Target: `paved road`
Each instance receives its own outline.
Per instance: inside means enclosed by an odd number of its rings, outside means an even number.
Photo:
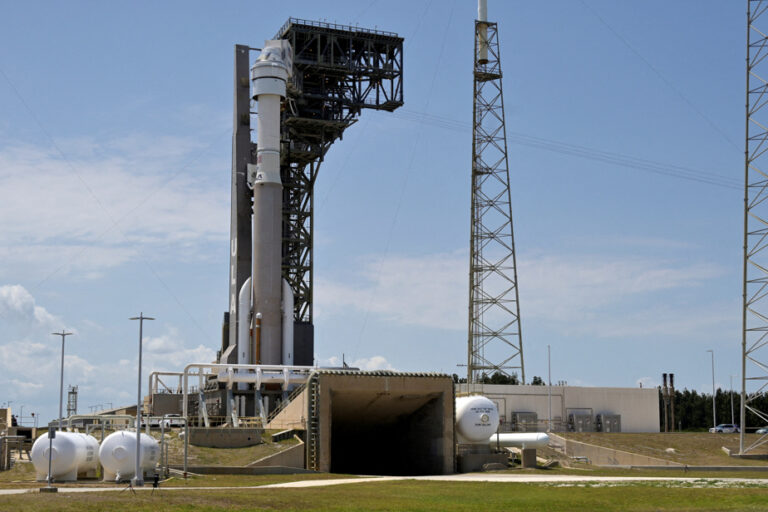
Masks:
[[[492,473],[472,473],[449,475],[392,477],[369,477],[317,480],[307,480],[258,486],[212,487],[162,486],[162,491],[171,491],[182,490],[187,491],[264,489],[287,488],[306,488],[361,483],[406,480],[464,482],[528,483],[572,485],[587,484],[621,485],[639,482],[660,482],[675,486],[696,486],[709,487],[714,486],[735,487],[760,485],[768,487],[768,479],[718,478],[640,477],[623,477],[567,475],[510,474]],[[110,487],[59,487],[59,493],[82,493],[127,491],[127,486],[114,486]],[[0,489],[0,495],[8,495],[40,492],[37,488],[22,488],[18,489]],[[151,485],[134,489],[140,492],[152,491]]]

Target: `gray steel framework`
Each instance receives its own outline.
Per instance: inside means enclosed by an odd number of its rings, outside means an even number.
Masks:
[[[496,22],[476,21],[475,28],[473,136],[472,153],[472,180],[468,351],[468,383],[474,383],[497,372],[510,377],[519,370],[521,382],[525,382],[516,263],[509,179],[505,122],[502,88],[502,75]],[[480,29],[487,31],[487,62],[480,62]]]
[[[313,315],[313,189],[319,168],[328,149],[358,117],[363,109],[393,111],[403,104],[403,40],[396,33],[290,18],[274,37],[289,40],[294,51],[294,67],[281,122],[282,149],[281,174],[283,185],[283,214],[282,273],[294,292],[294,316],[297,323],[311,327]],[[250,137],[249,48],[239,44],[235,49],[235,97],[233,138],[229,334],[222,347],[222,353],[237,342],[237,294],[250,273],[251,245],[250,222],[252,201],[246,183],[247,164],[255,161],[256,148]]]
[[[78,402],[78,386],[74,386],[70,385],[68,388],[67,411],[67,418],[77,414]]]
[[[768,14],[768,3],[764,0],[747,0],[746,111],[744,230],[742,343],[742,375],[740,421],[740,453],[746,453],[768,442],[768,435],[761,436],[746,447],[744,434],[748,427],[748,420],[758,420],[758,426],[768,424],[768,411],[761,410],[756,407],[755,400],[765,394],[768,383],[768,290],[768,196],[768,83]]]

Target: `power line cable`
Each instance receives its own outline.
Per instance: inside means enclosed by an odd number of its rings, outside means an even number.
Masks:
[[[411,176],[416,154],[416,149],[419,148],[423,130],[419,130],[414,140],[405,174],[396,204],[389,230],[385,242],[385,247],[379,262],[378,268],[375,274],[374,283],[378,282],[386,258],[388,254],[397,221],[407,187]],[[456,0],[451,3],[451,8],[443,35],[438,56],[429,89],[428,90],[424,107],[426,111],[429,108],[434,88],[436,84],[438,74],[440,70],[447,39],[454,13]],[[370,308],[374,293],[369,296],[364,313],[363,320],[357,342],[352,354],[356,354],[362,339],[366,327],[370,312]],[[431,4],[431,0],[426,7],[420,19],[424,19],[427,11]]]
[[[637,57],[668,87],[673,91],[692,109],[728,142],[732,146],[738,151],[742,151],[734,141],[715,123],[705,114],[663,74],[630,43],[626,37],[625,37],[614,28],[593,8],[584,0],[580,0],[583,6],[588,10],[618,39]]]
[[[623,167],[640,170],[701,183],[737,190],[743,190],[743,183],[738,179],[721,174],[708,172],[693,168],[650,160],[619,153],[607,151],[526,134],[518,132],[508,131],[508,142],[512,144],[521,145],[545,151],[553,152],[601,162],[615,164]],[[464,133],[471,131],[470,124],[453,119],[414,111],[393,112],[394,116],[411,122],[427,124]]]
[[[49,133],[13,83],[3,69],[0,66],[0,73],[11,88],[20,102],[34,121],[37,126],[50,142],[52,146],[59,154],[66,165],[77,178],[93,200],[110,220],[117,231],[126,241],[130,238],[117,226],[117,221],[104,205],[56,142],[50,133]],[[153,275],[154,275],[197,328],[200,333],[208,337],[194,317],[181,302],[166,283],[158,274],[145,255],[143,250],[137,246],[140,257]]]

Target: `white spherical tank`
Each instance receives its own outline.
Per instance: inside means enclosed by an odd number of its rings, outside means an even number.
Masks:
[[[104,472],[104,481],[127,481],[135,476],[136,446],[136,433],[129,431],[120,431],[107,436],[102,443],[98,453]],[[139,466],[144,476],[153,472],[158,461],[160,451],[158,443],[154,438],[142,433],[140,437],[140,451]]]
[[[51,455],[51,477],[57,481],[75,481],[79,477],[96,477],[96,472],[99,462],[99,448],[98,441],[92,436],[80,433],[57,431],[51,443],[47,435],[40,436],[33,445],[30,456],[36,471],[36,477],[38,481],[46,481],[48,476],[49,446],[52,446]]]
[[[468,443],[487,443],[488,439],[495,433],[499,426],[499,414],[496,405],[490,400],[483,396],[476,395],[472,396],[457,397],[455,402],[456,410],[456,428],[459,435],[459,442]]]

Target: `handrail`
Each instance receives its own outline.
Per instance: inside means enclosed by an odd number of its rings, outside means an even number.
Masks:
[[[302,392],[306,389],[306,383],[304,383],[291,392],[287,399],[282,401],[279,407],[272,411],[267,417],[267,425],[281,412]]]
[[[277,33],[276,39],[282,38],[285,33],[292,24],[298,24],[321,28],[327,28],[337,30],[352,32],[359,32],[390,37],[399,37],[397,33],[393,32],[379,30],[347,25],[295,18],[290,17]]]

